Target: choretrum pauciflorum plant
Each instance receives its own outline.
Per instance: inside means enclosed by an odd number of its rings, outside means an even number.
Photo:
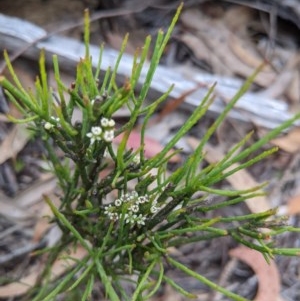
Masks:
[[[166,265],[182,272],[232,299],[241,301],[246,299],[223,288],[184,265],[168,250],[187,244],[229,236],[238,242],[261,252],[268,261],[277,255],[299,256],[300,249],[277,247],[274,238],[285,231],[300,231],[283,223],[282,219],[275,216],[277,210],[239,216],[208,218],[206,213],[238,203],[261,194],[261,187],[240,191],[218,189],[216,184],[234,173],[255,163],[276,151],[276,147],[257,155],[257,150],[300,118],[300,114],[270,132],[266,136],[249,146],[245,146],[251,135],[249,134],[232,148],[221,161],[202,169],[198,169],[204,157],[204,146],[240,97],[246,92],[257,72],[247,80],[206,133],[196,149],[181,166],[171,173],[167,173],[167,164],[172,156],[176,155],[180,150],[173,151],[175,145],[206,113],[213,100],[213,86],[170,141],[165,145],[163,151],[148,159],[144,153],[145,131],[148,122],[157,108],[168,96],[169,91],[147,106],[144,101],[151,86],[151,81],[180,12],[180,6],[166,34],[158,31],[150,62],[147,61],[152,37],[146,38],[143,48],[137,51],[133,61],[131,76],[120,87],[115,80],[126,43],[126,37],[115,66],[100,75],[101,57],[100,51],[98,68],[93,70],[89,50],[89,20],[87,11],[85,15],[85,35],[86,55],[78,62],[76,79],[70,87],[65,86],[60,77],[58,58],[54,55],[53,62],[56,84],[55,89],[48,86],[44,52],[40,57],[40,74],[36,81],[34,90],[25,90],[19,80],[6,53],[5,58],[12,80],[1,77],[0,82],[8,98],[23,114],[24,120],[15,120],[10,115],[11,121],[27,123],[32,130],[43,139],[47,152],[47,159],[57,179],[60,190],[60,206],[56,206],[48,196],[43,197],[53,211],[53,221],[61,228],[62,236],[58,244],[44,251],[49,255],[46,267],[35,287],[29,292],[26,300],[55,300],[61,294],[69,294],[76,290],[80,291],[79,300],[90,300],[95,282],[102,282],[104,295],[111,301],[126,300],[135,301],[147,300],[157,292],[163,283],[167,283],[184,295],[191,298],[196,297],[164,273]],[[52,263],[66,250],[72,250],[81,246],[86,252],[85,257],[69,267],[63,277],[50,280]],[[133,150],[127,147],[129,137],[138,120],[142,120],[139,149]],[[130,119],[122,125],[117,123],[114,116],[122,106],[130,111]],[[223,201],[214,203],[205,201],[209,195],[222,196]],[[137,89],[143,67],[148,69],[147,74],[142,86]],[[134,288],[131,293],[123,287],[127,280]],[[73,121],[74,111],[81,114],[81,120]],[[114,139],[118,136],[123,137],[118,145],[114,147]],[[243,162],[233,170],[228,168],[238,162]],[[57,156],[57,149],[61,150],[65,156]]]

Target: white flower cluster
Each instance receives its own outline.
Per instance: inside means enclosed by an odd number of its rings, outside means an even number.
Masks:
[[[114,201],[114,205],[111,204],[105,207],[105,211],[104,212],[111,220],[115,221],[119,220],[124,216],[124,220],[126,224],[131,223],[129,224],[145,225],[145,222],[150,215],[156,213],[159,209],[155,200],[149,205],[150,201],[147,195],[139,196],[137,192],[133,191],[134,192],[124,194],[119,198]],[[148,208],[150,207],[150,212],[144,208],[146,203]]]
[[[54,128],[55,125],[53,123],[47,122],[44,124],[44,128],[47,130],[52,130],[50,129]],[[59,123],[60,119],[57,117],[52,116],[50,117],[55,123]]]
[[[112,142],[112,141],[114,137],[114,130],[115,122],[113,119],[109,119],[104,117],[102,117],[100,122],[101,126],[95,126],[91,128],[91,132],[87,133],[87,137],[91,138],[90,139],[90,143],[91,145],[96,141],[104,140],[106,142]]]

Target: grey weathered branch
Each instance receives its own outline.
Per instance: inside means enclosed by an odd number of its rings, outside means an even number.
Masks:
[[[26,57],[33,59],[37,58],[41,49],[44,48],[46,52],[49,63],[53,54],[57,54],[61,63],[61,68],[73,70],[79,58],[84,56],[84,44],[73,39],[61,36],[55,35],[48,36],[46,31],[39,27],[26,21],[16,18],[10,17],[0,14],[0,47],[5,48],[10,51],[14,52],[18,51],[28,45],[32,45],[22,54]],[[228,99],[236,93],[236,92],[243,82],[236,79],[198,73],[186,75],[181,68],[174,68],[159,66],[154,77],[151,85],[152,89],[151,93],[164,93],[172,84],[176,84],[170,95],[175,98],[192,89],[200,82],[204,87],[199,89],[194,93],[185,98],[185,105],[188,109],[193,110],[203,98],[207,91],[207,87],[217,81],[216,98],[210,109],[211,112],[218,114],[224,109],[224,100]],[[284,103],[277,100],[259,96],[259,94],[247,92],[239,101],[233,110],[230,113],[228,117],[254,123],[258,126],[262,126],[271,129],[293,116],[288,111],[288,106]],[[103,54],[103,58],[101,68],[104,72],[108,67],[113,67],[115,63],[119,53],[109,47],[105,47]],[[132,67],[132,56],[124,53],[118,71],[119,76],[127,77],[130,76]],[[93,59],[93,64],[96,66],[99,53],[99,47],[91,45],[90,52]],[[140,80],[142,82],[146,76],[147,66],[144,67]]]

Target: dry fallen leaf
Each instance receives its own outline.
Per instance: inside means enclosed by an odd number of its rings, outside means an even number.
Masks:
[[[285,205],[279,206],[278,210],[278,214],[281,215],[286,215],[290,216],[300,214],[300,195],[295,195],[297,196],[294,196],[287,201],[287,205]]]
[[[210,56],[214,71],[216,72],[220,70],[227,75],[237,74],[247,78],[253,73],[253,65],[256,65],[260,60],[260,56],[249,38],[246,49],[243,45],[245,44],[245,40],[236,35],[227,27],[222,18],[218,19],[211,19],[200,12],[200,10],[193,9],[184,11],[181,16],[181,22],[183,23],[187,30],[191,31],[202,40],[210,51]],[[273,70],[266,64],[263,70],[259,73],[255,79],[255,82],[261,86],[266,87],[270,85],[273,82],[277,75],[275,71]],[[191,49],[194,53],[197,49]],[[243,46],[237,47],[238,44]],[[261,63],[264,61],[262,58]]]
[[[287,88],[287,90],[286,92],[288,97],[291,101],[291,111],[296,112],[298,112],[300,109],[299,98],[300,100],[300,75],[299,66],[300,64],[298,64],[297,68],[299,69],[294,70],[293,77],[292,75],[292,80]]]
[[[241,61],[246,65],[254,69],[258,68],[262,63],[264,60],[258,53],[251,42],[247,40],[243,40],[239,38],[239,37],[233,34],[231,34],[228,41],[230,49],[231,49],[233,54]],[[266,67],[266,70],[271,71],[270,68]]]
[[[272,261],[268,264],[261,253],[255,250],[248,248],[244,246],[240,246],[236,248],[229,251],[229,255],[242,261],[248,265],[253,270],[256,275],[258,279],[258,290],[254,301],[278,301],[282,300],[279,294],[281,285],[279,273],[276,265],[274,261]]]
[[[10,158],[14,157],[23,149],[25,145],[28,141],[30,137],[29,131],[25,129],[27,128],[22,124],[18,124],[13,127],[13,128],[8,134],[2,142],[0,146],[0,164],[1,164]]]
[[[15,222],[22,222],[35,219],[37,217],[35,212],[32,208],[32,206],[40,201],[42,194],[46,194],[51,192],[56,186],[56,180],[52,174],[46,174],[41,177],[41,179],[34,184],[29,187],[28,189],[24,190],[13,198],[8,197],[5,195],[0,194],[0,214],[11,220]]]
[[[0,287],[0,297],[5,298],[11,298],[14,296],[19,296],[25,294],[36,282],[38,278],[38,270],[33,270],[35,271],[31,271],[29,275],[25,277],[21,278],[19,282],[14,282],[7,285],[1,286]]]
[[[183,34],[178,37],[178,40],[185,44],[187,47],[193,51],[193,54],[197,60],[207,62],[205,63],[210,63],[211,59],[211,55],[209,49],[205,43],[195,35],[188,32],[184,32]]]
[[[0,213],[1,215],[6,217],[6,218],[15,222],[24,222],[34,218],[34,213],[25,210],[16,204],[10,199],[6,196],[2,194],[0,194]]]
[[[163,150],[163,146],[158,142],[154,139],[147,137],[145,137],[145,155],[147,158],[151,158],[159,153]],[[133,130],[130,134],[129,138],[127,142],[127,148],[132,148],[133,150],[137,150],[140,146],[141,134],[138,132]],[[180,160],[180,156],[178,155],[174,155],[170,160],[170,162],[179,162]],[[114,142],[119,143],[120,143],[123,137],[123,133],[114,139]]]
[[[254,187],[259,185],[248,172],[244,169],[245,170],[240,170],[233,174],[228,177],[227,180],[235,189],[239,190],[250,189]],[[245,200],[246,204],[251,211],[251,212],[256,213],[263,212],[271,209],[269,202],[265,196],[258,196],[253,198]],[[219,149],[217,147],[213,147],[208,144],[207,143],[203,150],[206,152],[205,157],[208,162],[213,163],[220,161],[224,156],[223,152]],[[188,138],[188,142],[194,150],[199,144],[199,140],[195,138]],[[236,168],[239,164],[235,164],[231,166],[231,170],[232,169]]]
[[[159,297],[155,297],[152,299],[149,300],[152,301],[184,301],[185,299],[183,296],[168,284],[164,286],[164,293],[163,295]]]
[[[39,207],[39,211],[36,214],[38,219],[35,224],[33,234],[32,241],[35,242],[41,241],[49,229],[53,227],[53,223],[50,223],[50,219],[53,217],[53,213],[47,203],[42,201]],[[55,193],[54,189],[53,189],[52,193],[47,193],[47,196],[58,208],[61,202]],[[54,188],[57,188],[56,185]]]
[[[248,27],[250,22],[255,18],[255,10],[247,6],[239,5],[237,6],[233,6],[226,10],[223,19],[224,19],[224,23],[231,31],[239,34],[239,36],[248,36],[248,31],[249,31]]]
[[[287,203],[287,214],[291,215],[300,214],[300,195],[299,195],[292,197]]]
[[[198,83],[194,88],[190,89],[183,93],[178,97],[174,99],[170,99],[163,107],[161,111],[158,115],[153,121],[155,123],[159,123],[164,117],[177,110],[181,104],[185,101],[186,97],[187,97],[195,92],[200,88],[204,86],[203,85],[202,83]]]
[[[271,142],[273,144],[277,146],[281,149],[287,152],[292,153],[299,151],[300,147],[300,128],[298,127],[293,129],[289,132],[289,133],[281,137],[273,139]]]
[[[115,49],[119,50],[121,47],[124,40],[124,36],[119,34],[110,32],[106,32],[105,35],[105,37],[109,45]],[[130,38],[126,46],[126,53],[128,53],[134,55],[136,51],[137,47],[141,47],[141,41],[145,40],[143,39],[145,38],[141,36],[139,37],[136,35],[130,35]]]
[[[43,268],[37,266],[29,272],[30,274],[22,278],[17,282],[14,282],[0,287],[0,297],[7,298],[15,296],[19,296],[25,294],[28,290],[32,288],[36,282]],[[61,276],[65,273],[67,269],[76,265],[78,261],[82,260],[87,254],[87,251],[83,247],[79,246],[75,250],[69,251],[62,254],[59,259],[55,261],[52,267],[52,279],[54,279]]]
[[[14,204],[15,203],[19,206],[25,209],[31,206],[40,201],[43,194],[47,194],[53,192],[55,188],[57,193],[57,188],[57,180],[52,173],[48,173],[40,176],[39,180],[37,181],[32,185],[17,195],[13,200]]]
[[[286,62],[285,65],[272,83],[261,92],[257,93],[257,95],[261,97],[272,98],[276,98],[274,99],[281,97],[285,92],[289,91],[290,88],[294,88],[292,86],[293,80],[295,76],[295,72],[297,69],[300,62],[300,57],[299,53],[296,53],[292,51],[289,51],[289,57]],[[299,89],[299,81],[297,85]],[[299,98],[298,98],[296,102],[299,102]],[[294,90],[293,92],[291,91],[294,95]],[[299,91],[298,89],[298,93],[299,95]],[[290,94],[293,98],[292,94]]]

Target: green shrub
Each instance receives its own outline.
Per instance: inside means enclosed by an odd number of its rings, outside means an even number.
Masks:
[[[293,124],[300,114],[283,124],[249,147],[244,146],[252,134],[248,135],[227,153],[224,159],[201,170],[198,168],[203,159],[204,146],[234,105],[250,86],[259,69],[247,80],[206,133],[196,149],[183,164],[171,173],[167,175],[167,162],[181,150],[172,151],[175,145],[206,113],[213,100],[213,87],[162,151],[151,158],[145,157],[145,131],[148,122],[158,106],[166,99],[172,87],[162,96],[147,106],[144,102],[151,85],[151,81],[180,12],[180,6],[167,33],[158,32],[150,64],[145,64],[152,37],[147,37],[143,48],[135,54],[131,76],[119,87],[115,79],[126,43],[126,38],[114,69],[108,69],[100,83],[101,53],[97,70],[93,70],[89,53],[89,17],[85,15],[85,35],[86,55],[78,63],[75,83],[67,88],[60,78],[58,58],[53,57],[57,94],[53,97],[53,90],[48,86],[44,53],[40,56],[40,75],[36,81],[34,91],[23,89],[5,52],[5,59],[13,79],[12,83],[2,76],[0,82],[10,100],[24,115],[24,120],[15,120],[10,116],[14,122],[25,122],[38,135],[42,137],[47,151],[47,158],[57,178],[60,191],[60,206],[56,207],[49,197],[43,196],[54,213],[54,220],[63,232],[60,242],[55,246],[44,251],[50,255],[40,283],[29,292],[30,301],[55,300],[58,295],[65,292],[75,296],[77,288],[81,290],[81,300],[89,300],[95,281],[100,280],[104,287],[104,291],[109,300],[147,300],[157,292],[162,283],[168,283],[184,295],[193,298],[194,296],[165,274],[164,268],[166,264],[185,273],[234,300],[247,300],[223,288],[185,266],[169,252],[170,248],[206,240],[230,236],[238,242],[261,252],[268,261],[276,255],[299,255],[300,250],[276,247],[272,238],[284,231],[300,231],[284,224],[275,215],[276,209],[265,212],[240,216],[207,218],[205,213],[238,203],[261,194],[261,186],[245,191],[225,190],[216,188],[216,184],[241,169],[246,168],[274,152],[276,147],[249,158],[271,139]],[[85,258],[69,269],[66,275],[58,280],[48,281],[53,262],[66,250],[76,249],[79,245],[87,251]],[[138,118],[142,118],[139,147],[134,150],[127,148],[128,140]],[[130,110],[130,119],[123,125],[115,124],[114,115],[122,106]],[[226,197],[224,202],[208,204],[205,200],[209,193]],[[147,75],[141,89],[136,89],[143,68],[148,68]],[[131,281],[135,289],[131,296],[123,287],[123,280]],[[83,120],[74,123],[72,119],[75,110],[80,111]],[[122,137],[117,149],[111,144],[116,136]],[[57,156],[57,147],[64,152],[64,159]],[[244,162],[229,172],[229,167],[238,162]],[[197,197],[198,192],[202,192],[201,197]],[[105,171],[105,176],[98,176]]]

